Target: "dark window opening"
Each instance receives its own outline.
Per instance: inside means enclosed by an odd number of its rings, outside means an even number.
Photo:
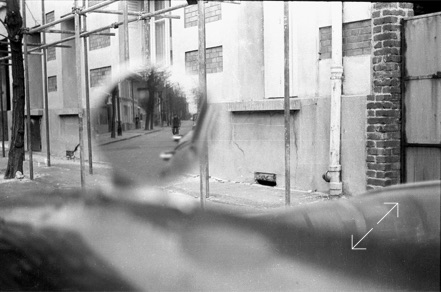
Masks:
[[[441,6],[439,2],[440,1],[413,1],[415,2],[411,2],[414,6],[414,16],[438,12],[441,12]]]

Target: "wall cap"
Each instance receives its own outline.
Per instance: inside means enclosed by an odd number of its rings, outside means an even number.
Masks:
[[[57,109],[56,112],[57,115],[62,116],[74,115],[77,116],[79,112],[78,108],[64,108],[62,109]]]
[[[250,101],[232,102],[227,104],[228,111],[233,112],[248,112],[279,111],[284,111],[284,99],[266,99],[268,100]],[[291,98],[290,101],[290,110],[300,110],[300,100]]]

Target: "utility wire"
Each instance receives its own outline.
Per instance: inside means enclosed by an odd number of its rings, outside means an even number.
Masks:
[[[35,25],[41,25],[36,19],[32,13],[32,12],[29,7],[27,3],[25,3],[25,4],[27,8],[27,9],[31,15],[34,21]]]

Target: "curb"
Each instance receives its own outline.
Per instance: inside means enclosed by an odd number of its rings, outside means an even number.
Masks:
[[[129,137],[116,140],[112,141],[105,142],[100,144],[97,144],[97,146],[102,146],[118,142],[132,139],[138,137],[142,136],[143,135],[147,135],[156,132],[160,131],[160,129],[156,129],[158,130],[153,130],[146,133],[143,133],[139,134]]]

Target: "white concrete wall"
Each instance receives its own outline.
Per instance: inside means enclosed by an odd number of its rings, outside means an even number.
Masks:
[[[224,69],[222,73],[208,74],[209,101],[220,111],[212,133],[210,145],[210,175],[234,180],[252,182],[255,171],[273,172],[277,174],[279,187],[284,185],[284,167],[283,114],[275,112],[259,113],[255,112],[231,113],[219,102],[257,100],[272,97],[283,97],[283,3],[265,2],[243,2],[238,6],[222,4],[222,20],[207,24],[207,47],[222,45],[224,49]],[[330,2],[290,2],[290,87],[290,95],[298,96],[301,101],[301,109],[292,115],[291,154],[292,186],[299,189],[327,191],[328,185],[321,177],[328,167],[329,159],[329,130],[331,86],[330,77],[331,59],[319,60],[319,28],[331,25]],[[370,94],[370,55],[344,57],[343,63],[345,72],[343,87],[342,110],[342,158],[344,190],[346,194],[356,194],[365,191],[365,127],[366,95]],[[184,13],[180,10],[181,20],[174,22],[173,33],[176,37],[173,41],[175,70],[185,71],[185,51],[197,50],[197,27],[184,28]],[[370,3],[344,2],[344,22],[370,19]],[[242,63],[249,52],[253,57]],[[265,71],[260,75],[263,64]],[[255,31],[248,39],[251,30]]]
[[[222,20],[206,23],[206,48],[223,46],[223,72],[207,74],[208,97],[210,102],[223,102],[262,99],[264,95],[263,78],[263,27],[261,21],[263,11],[261,2],[241,2],[241,5],[229,4],[221,4],[222,14]],[[198,50],[198,26],[184,28],[184,9],[172,13],[182,17],[178,20],[173,20],[173,67],[177,74],[185,75],[185,52]],[[198,74],[189,76],[197,85]]]

